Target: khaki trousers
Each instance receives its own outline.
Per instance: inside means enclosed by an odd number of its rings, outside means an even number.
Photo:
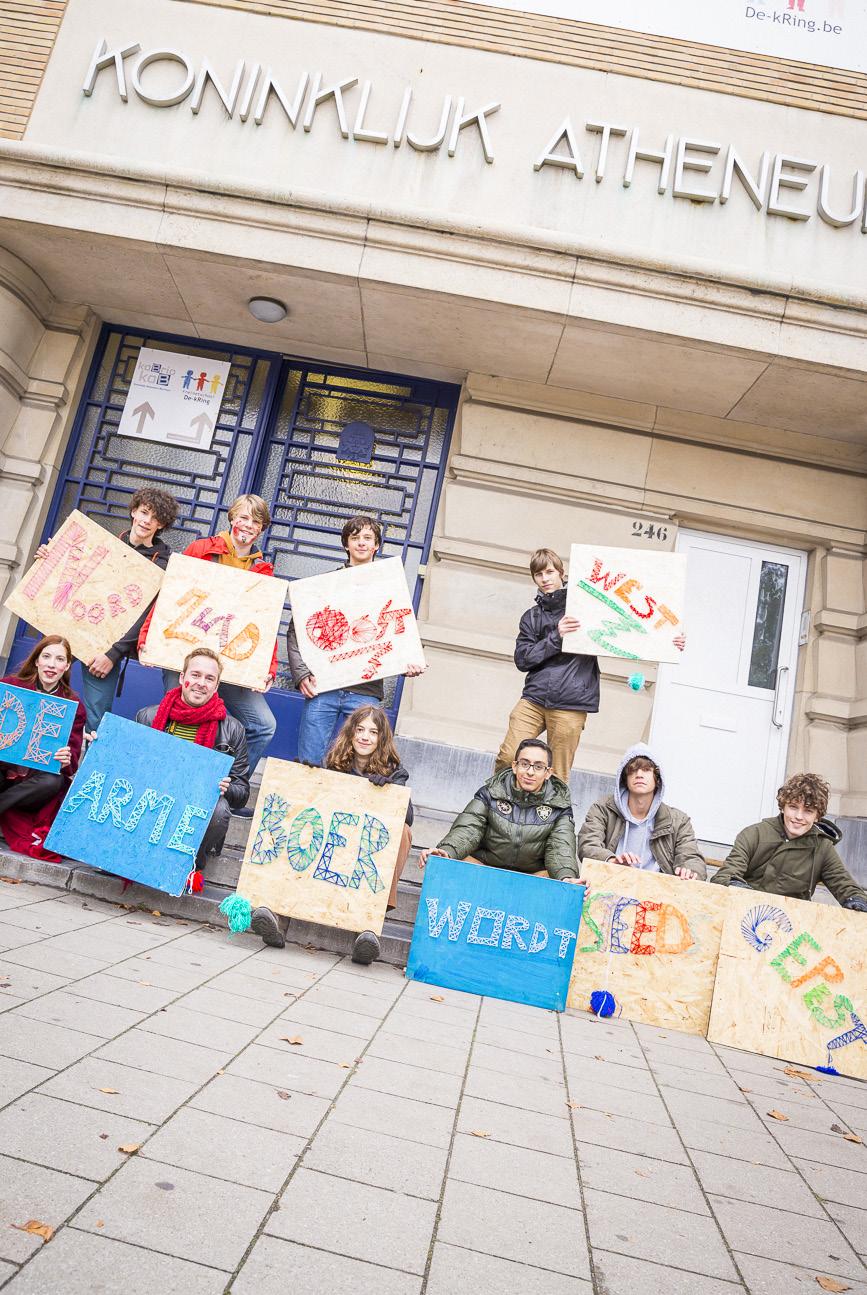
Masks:
[[[553,773],[568,784],[574,758],[586,720],[586,712],[544,708],[522,697],[516,704],[510,715],[508,730],[496,757],[495,772],[512,765],[518,745],[523,739],[538,737],[544,731],[553,752]]]

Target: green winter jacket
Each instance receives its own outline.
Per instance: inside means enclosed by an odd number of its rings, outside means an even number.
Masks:
[[[750,826],[740,832],[724,864],[712,878],[712,883],[727,885],[734,879],[740,879],[756,890],[809,901],[817,885],[822,882],[841,905],[855,896],[867,900],[867,894],[852,878],[829,839],[814,826],[803,836],[789,840],[785,833],[782,816],[778,814]]]
[[[702,880],[706,879],[706,863],[699,851],[692,823],[688,814],[660,802],[649,838],[649,847],[661,873],[672,875],[675,868],[691,869]],[[624,830],[624,820],[613,795],[592,804],[578,835],[578,852],[580,860],[599,860],[606,861],[619,852]]]
[[[450,857],[462,860],[471,855],[487,865],[531,874],[545,868],[553,879],[578,876],[574,822],[569,787],[554,775],[549,778],[538,793],[525,793],[519,789],[510,768],[496,774],[479,789],[472,800],[458,816],[437,848]]]

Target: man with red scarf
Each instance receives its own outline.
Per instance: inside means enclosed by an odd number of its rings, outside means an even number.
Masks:
[[[243,725],[228,713],[225,704],[217,692],[222,669],[219,657],[207,647],[194,649],[185,659],[178,687],[169,690],[160,703],[140,710],[136,716],[136,721],[184,740],[232,755],[234,761],[228,775],[220,780],[220,794],[196,858],[196,872],[203,871],[207,854],[221,852],[227,834],[231,811],[244,807],[250,792],[247,744]]]

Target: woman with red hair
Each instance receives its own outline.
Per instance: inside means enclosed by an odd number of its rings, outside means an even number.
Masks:
[[[44,849],[44,840],[56,816],[80,761],[86,717],[85,707],[70,686],[70,672],[73,658],[69,642],[59,635],[49,635],[40,639],[15,673],[5,676],[0,682],[78,702],[68,745],[58,750],[54,758],[58,765],[57,771],[42,770],[0,762],[0,827],[10,848],[33,857],[59,862],[61,857]]]

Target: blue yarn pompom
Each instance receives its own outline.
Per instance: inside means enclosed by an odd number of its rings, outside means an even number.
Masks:
[[[815,1070],[822,1073],[832,1075],[838,1075],[839,1071],[832,1065],[826,1066],[818,1066],[814,1067]]]
[[[595,990],[591,993],[590,1000],[590,1007],[592,1012],[598,1016],[605,1018],[613,1016],[617,1007],[616,1001],[614,997],[610,992],[601,990]]]
[[[641,691],[645,684],[645,676],[641,673],[633,673],[628,678],[628,686],[634,691]]]
[[[246,932],[251,927],[252,909],[249,901],[237,894],[233,894],[226,897],[220,905],[220,912],[226,916],[230,930],[237,933]]]

